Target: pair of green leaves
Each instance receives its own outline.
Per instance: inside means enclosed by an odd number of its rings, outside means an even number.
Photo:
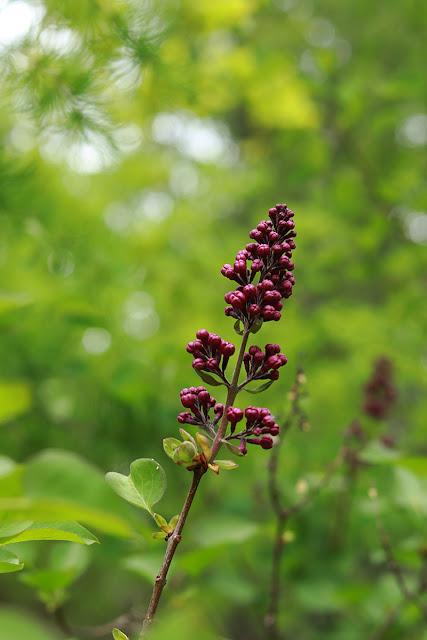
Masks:
[[[180,433],[183,441],[171,437],[164,439],[163,444],[166,454],[178,465],[188,468],[198,464],[204,464],[213,471],[218,474],[220,469],[232,469],[238,466],[233,460],[217,460],[213,463],[209,463],[212,453],[209,439],[205,436],[199,433],[196,434],[196,439],[184,429],[180,428]],[[199,446],[203,454],[204,460],[197,447]]]

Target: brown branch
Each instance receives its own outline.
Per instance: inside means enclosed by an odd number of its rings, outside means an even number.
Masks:
[[[278,640],[278,628],[277,623],[281,586],[280,580],[281,574],[281,564],[284,548],[287,543],[285,536],[285,528],[289,519],[297,514],[311,502],[318,494],[324,488],[328,485],[332,477],[344,459],[345,449],[341,449],[337,456],[327,469],[324,476],[317,485],[313,487],[296,504],[284,508],[281,503],[283,498],[278,479],[278,473],[280,446],[284,436],[289,430],[294,422],[297,422],[302,429],[306,429],[308,424],[306,416],[300,405],[300,401],[303,394],[303,387],[305,383],[305,377],[301,367],[299,367],[295,381],[290,392],[291,408],[281,430],[282,437],[273,449],[268,468],[268,491],[272,508],[276,517],[276,533],[272,559],[269,606],[264,621],[264,625],[267,636],[270,640]]]

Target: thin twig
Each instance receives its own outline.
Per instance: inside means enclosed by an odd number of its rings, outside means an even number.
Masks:
[[[285,538],[285,528],[289,519],[297,514],[311,502],[318,494],[324,488],[328,485],[332,477],[344,459],[345,451],[343,447],[327,469],[324,476],[317,485],[313,487],[298,501],[293,505],[286,507],[282,507],[282,498],[278,478],[278,468],[280,447],[279,442],[273,450],[273,454],[270,459],[268,487],[271,504],[276,517],[276,534],[273,552],[269,607],[264,621],[267,637],[271,640],[278,640],[278,627],[277,623],[281,588],[280,580],[281,574],[281,564],[284,548],[287,542]],[[291,410],[281,428],[282,436],[287,433],[295,420],[299,422],[300,426],[307,424],[305,415],[300,406],[300,400],[303,392],[302,388],[305,381],[305,377],[300,368],[290,394],[292,402]]]

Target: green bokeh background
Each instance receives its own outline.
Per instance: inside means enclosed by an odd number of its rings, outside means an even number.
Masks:
[[[0,51],[0,220],[1,310],[0,453],[24,465],[45,449],[58,448],[74,452],[103,471],[127,471],[136,457],[154,457],[165,467],[170,483],[160,511],[170,518],[180,509],[190,477],[164,456],[161,438],[177,435],[180,388],[198,383],[184,346],[203,327],[237,344],[231,320],[223,315],[223,296],[231,287],[219,272],[248,241],[248,233],[277,201],[293,208],[298,236],[294,254],[296,286],[279,323],[267,323],[255,343],[279,342],[289,361],[278,382],[255,401],[282,416],[289,406],[287,395],[302,356],[308,379],[310,432],[293,432],[283,449],[282,482],[291,501],[297,480],[322,470],[337,452],[344,428],[361,413],[362,389],[376,357],[384,354],[394,362],[398,400],[387,426],[363,418],[370,434],[390,433],[409,457],[424,455],[427,370],[425,285],[427,236],[425,58],[426,15],[421,2],[343,3],[336,0],[242,0],[137,2],[133,0],[0,2],[0,30],[7,11],[20,11],[20,37],[4,36]],[[190,518],[180,561],[171,580],[156,637],[262,638],[274,522],[265,492],[267,452],[255,450],[231,473],[207,478]],[[325,544],[326,532],[334,528],[334,495],[322,497],[296,525],[297,538],[285,562],[286,589],[282,617],[283,637],[350,640],[369,636],[400,596],[390,575],[375,577],[359,568],[379,547],[374,523],[362,508],[340,553]],[[131,604],[143,611],[151,590],[149,580],[162,554],[161,543],[150,540],[151,522],[142,515],[137,524],[145,533],[143,542],[100,535],[101,546],[89,549],[90,566],[71,589],[66,608],[76,626],[103,623]],[[14,635],[12,610],[48,620],[30,587],[18,574],[1,576],[0,591],[8,607],[0,621]],[[423,529],[423,510],[407,513],[407,529],[389,491],[391,526],[400,545]],[[422,638],[417,613],[409,607],[384,638]],[[45,566],[49,551],[21,543],[29,570]],[[380,470],[365,476],[358,487],[361,504],[372,479],[390,489],[389,476]],[[130,559],[150,568],[130,573]],[[66,638],[53,628],[44,638]]]

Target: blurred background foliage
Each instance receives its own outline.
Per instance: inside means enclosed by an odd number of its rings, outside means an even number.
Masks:
[[[417,566],[426,511],[425,415],[427,370],[425,284],[427,234],[425,60],[426,14],[420,2],[357,3],[311,0],[146,0],[0,0],[0,310],[2,367],[0,377],[0,492],[3,518],[9,519],[12,498],[31,500],[15,508],[15,520],[77,519],[98,535],[100,546],[20,542],[9,547],[26,566],[23,571],[1,577],[0,638],[90,638],[90,631],[62,632],[47,611],[64,612],[75,627],[101,624],[131,608],[142,614],[163,552],[162,543],[150,539],[151,521],[120,502],[102,479],[107,470],[127,472],[135,457],[154,457],[165,467],[170,484],[160,510],[168,519],[179,510],[191,477],[166,459],[161,445],[163,437],[176,436],[180,388],[198,383],[184,346],[202,326],[234,342],[232,324],[223,314],[223,295],[231,286],[218,272],[248,240],[248,233],[276,202],[287,202],[296,213],[295,294],[286,302],[282,322],[266,324],[256,343],[278,342],[290,361],[278,382],[255,401],[284,417],[289,406],[288,392],[302,356],[307,376],[309,431],[291,431],[281,453],[280,479],[289,502],[296,500],[298,481],[317,478],[339,449],[345,427],[361,413],[362,389],[377,355],[384,354],[394,362],[398,400],[386,426],[366,417],[363,424],[373,438],[390,434],[407,463],[368,467],[351,487],[352,506],[345,535],[336,519],[338,499],[348,479],[345,473],[294,522],[295,539],[285,555],[280,626],[283,638],[368,639],[397,606],[399,616],[381,638],[424,638],[418,608],[405,603],[391,573],[381,570],[383,556],[366,490],[376,482],[389,531],[409,573]],[[268,451],[251,451],[235,473],[206,478],[195,505],[159,612],[161,620],[152,637],[246,638],[263,638],[274,524],[266,493]]]

